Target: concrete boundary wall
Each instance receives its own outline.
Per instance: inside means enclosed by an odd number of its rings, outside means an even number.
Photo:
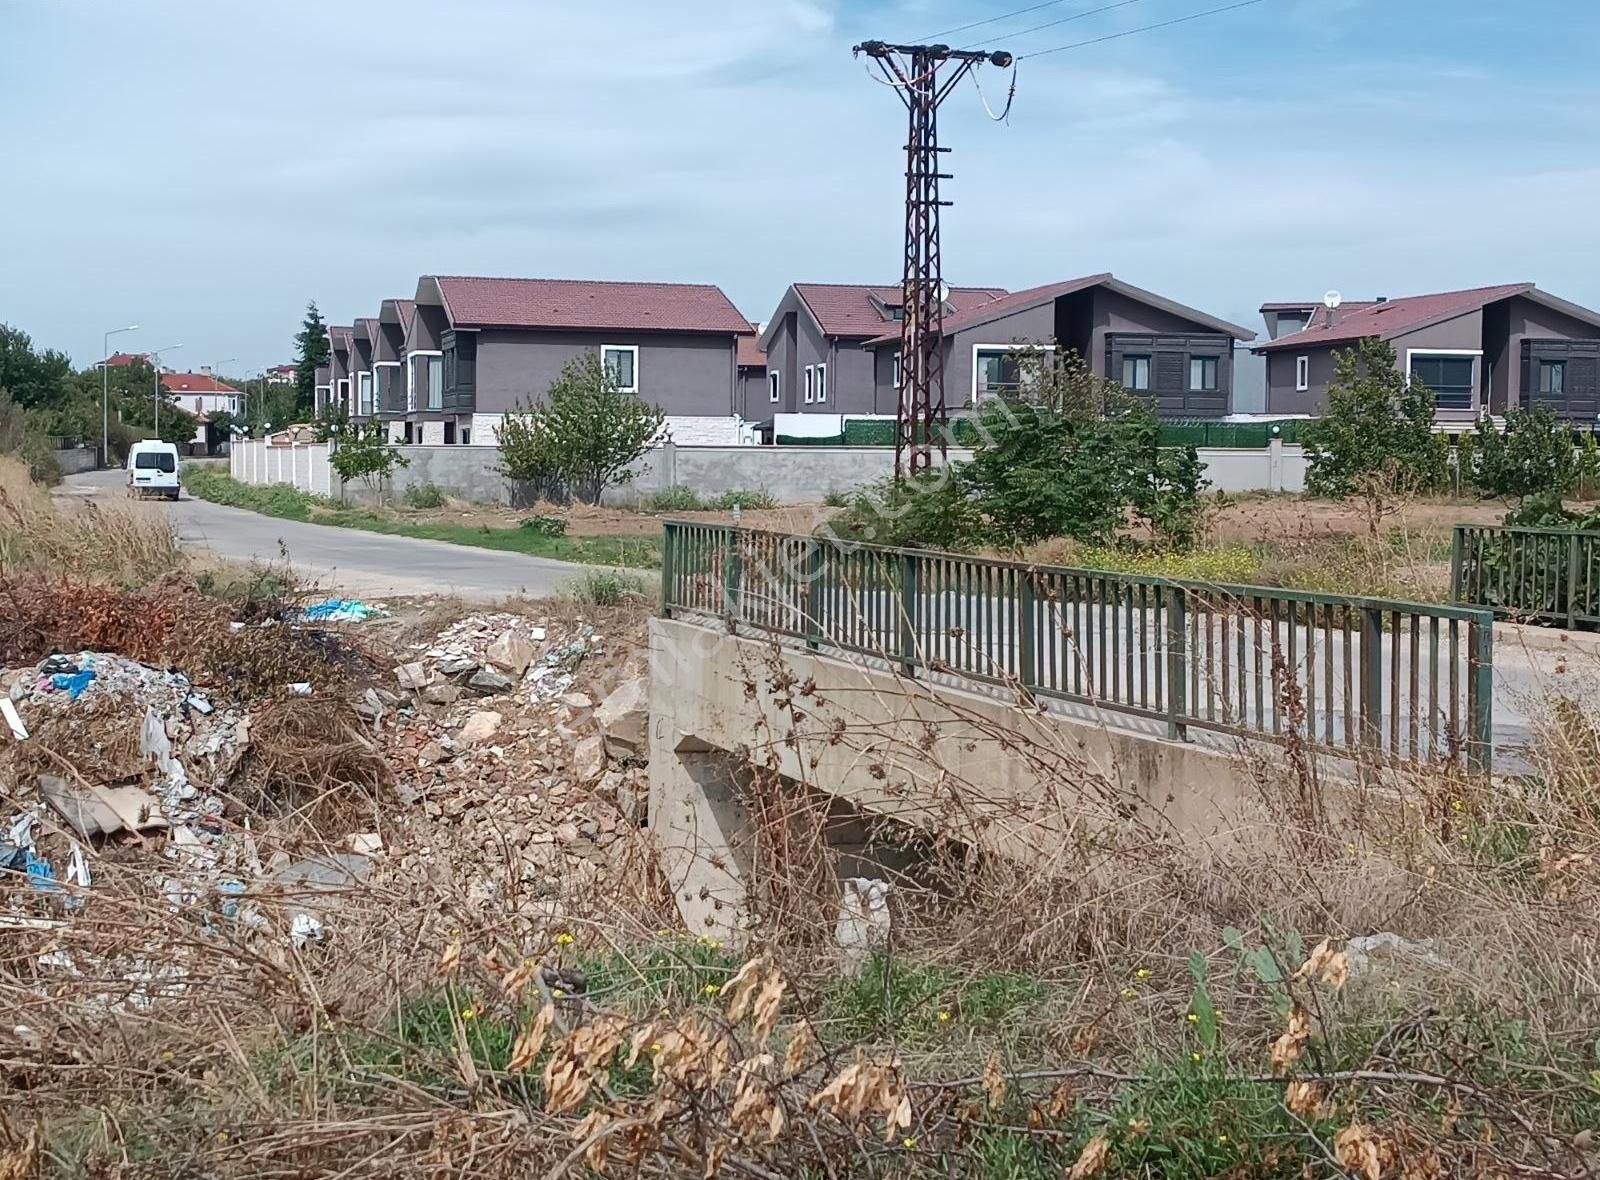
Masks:
[[[890,476],[893,469],[893,449],[878,447],[788,446],[685,446],[671,443],[648,452],[635,466],[635,480],[605,493],[605,503],[626,506],[666,488],[687,487],[707,497],[738,490],[765,490],[782,503],[818,503],[831,493],[844,493]],[[391,494],[402,495],[409,486],[431,483],[463,499],[486,503],[509,503],[511,490],[499,471],[500,455],[496,446],[475,445],[410,445],[397,448],[409,463],[392,478]],[[1294,492],[1304,491],[1306,463],[1302,447],[1277,441],[1258,449],[1203,448],[1198,451],[1214,490]],[[230,473],[244,483],[285,483],[321,495],[338,495],[337,482],[328,463],[329,444],[268,445],[264,440],[238,440],[230,453]],[[967,459],[971,451],[951,450],[953,459]]]

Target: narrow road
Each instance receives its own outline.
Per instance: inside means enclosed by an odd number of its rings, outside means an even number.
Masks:
[[[433,541],[366,532],[362,530],[289,521],[184,496],[179,502],[149,501],[148,509],[170,515],[183,549],[209,552],[225,560],[277,562],[286,554],[291,567],[329,590],[373,597],[388,595],[453,594],[476,602],[516,596],[539,597],[557,593],[588,567],[554,560]],[[116,469],[68,476],[57,490],[57,495],[119,500],[125,495],[126,473]]]

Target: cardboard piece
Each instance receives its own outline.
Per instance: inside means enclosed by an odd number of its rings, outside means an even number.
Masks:
[[[109,836],[121,831],[139,832],[166,828],[170,824],[162,812],[158,798],[137,785],[88,785],[73,783],[54,775],[40,775],[38,782],[40,794],[83,839]]]

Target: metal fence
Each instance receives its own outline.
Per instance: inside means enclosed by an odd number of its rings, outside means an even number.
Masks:
[[[1455,529],[1452,552],[1451,596],[1454,602],[1486,608],[1505,616],[1573,628],[1600,625],[1600,531],[1517,527],[1458,525]]]
[[[939,676],[1010,685],[1032,693],[1165,722],[1169,736],[1184,739],[1192,728],[1285,742],[1386,761],[1464,760],[1470,768],[1488,769],[1492,752],[1492,612],[1479,609],[1331,596],[1257,587],[1208,584],[874,546],[715,525],[667,522],[663,550],[663,614],[711,616],[802,642],[812,648],[879,656],[910,676]]]

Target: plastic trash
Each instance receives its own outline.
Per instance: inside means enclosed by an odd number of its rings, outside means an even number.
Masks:
[[[310,682],[293,682],[288,685],[288,690],[292,695],[305,697],[312,695],[312,686]]]
[[[48,861],[30,851],[26,855],[24,869],[31,885],[34,889],[44,892],[56,892],[59,888],[54,876],[53,870]]]
[[[203,715],[210,715],[213,711],[213,707],[208,700],[198,694],[191,694],[187,699],[186,703],[191,708]]]
[[[93,668],[85,668],[72,674],[58,673],[51,677],[51,682],[54,689],[67,692],[70,700],[76,701],[96,678],[96,674]]]
[[[312,941],[319,941],[323,936],[323,927],[321,922],[311,914],[302,911],[293,917],[290,934],[291,941],[296,948],[302,948]]]
[[[329,598],[306,606],[298,613],[298,620],[308,622],[359,622],[386,614],[382,609],[371,606],[357,599]]]
[[[0,697],[0,712],[9,727],[14,738],[19,741],[27,740],[28,736],[28,731],[15,704],[9,696]]]

